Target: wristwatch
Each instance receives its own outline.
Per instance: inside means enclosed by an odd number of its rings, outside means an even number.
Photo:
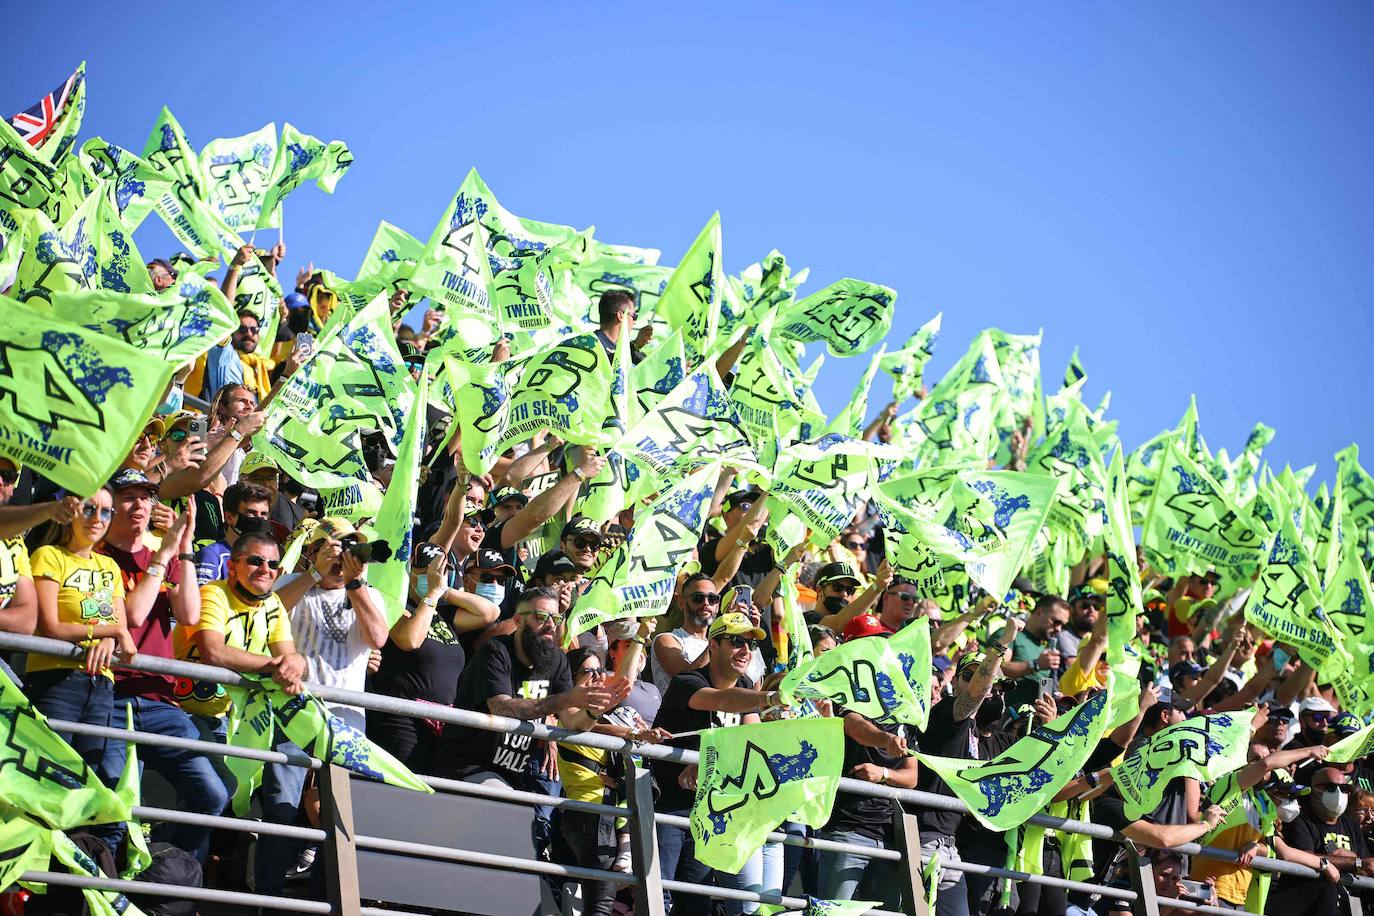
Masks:
[[[1321,856],[1319,859],[1319,871],[1323,871],[1330,863],[1329,859],[1325,856]]]
[[[1100,783],[1100,779],[1096,772],[1088,771],[1090,772],[1085,773],[1085,780],[1091,788],[1096,789]]]
[[[344,585],[345,590],[350,591],[358,590],[364,587],[366,583],[364,579],[359,578],[348,582]]]
[[[245,436],[235,428],[230,428],[229,432],[229,436],[237,442],[242,442]]]
[[[196,558],[196,554],[188,552],[189,553],[182,553],[178,554],[178,559],[182,561],[195,562]]]

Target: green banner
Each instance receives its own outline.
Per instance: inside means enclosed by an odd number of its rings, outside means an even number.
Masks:
[[[936,772],[969,807],[974,817],[988,829],[997,832],[1012,830],[1046,808],[1054,797],[1080,770],[1104,734],[1108,716],[1108,691],[1101,691],[1049,723],[1032,727],[1030,733],[1016,742],[995,759],[987,761],[951,759],[916,753],[921,764]]]
[[[779,686],[784,703],[791,706],[795,699],[826,699],[879,723],[901,722],[916,725],[928,712],[920,697],[913,692],[903,661],[888,639],[869,637],[846,642],[803,663],[787,674]],[[910,644],[899,644],[899,648],[911,650]]]
[[[900,349],[884,354],[880,360],[880,367],[893,378],[893,400],[899,404],[915,396],[922,386],[924,367],[932,356],[939,336],[943,313],[939,312],[936,316],[916,330],[907,340]]]
[[[25,302],[49,303],[56,292],[101,289],[122,293],[150,294],[154,291],[142,258],[121,221],[117,210],[104,193],[94,192],[57,228],[41,213],[32,214],[36,231],[31,246],[21,257],[12,291],[19,300]]]
[[[464,465],[470,473],[480,475],[489,472],[501,454],[498,444],[508,425],[510,405],[510,385],[507,375],[510,364],[474,363],[447,356],[444,360],[445,372],[455,399],[454,423],[459,432]]]
[[[1124,661],[1128,645],[1135,638],[1137,616],[1144,613],[1142,590],[1129,508],[1128,485],[1122,453],[1119,449],[1113,455],[1106,495],[1107,526],[1104,532],[1106,566],[1105,577],[1108,583],[1104,611],[1108,615],[1106,659],[1113,667]]]
[[[0,893],[9,891],[22,874],[28,871],[47,871],[53,851],[53,831],[47,829],[23,816],[22,809],[15,808],[0,819]]]
[[[765,842],[767,834],[788,820],[819,828],[829,821],[844,759],[844,727],[841,718],[828,717],[778,721],[709,729],[702,734],[697,791],[690,817],[697,860],[728,874],[737,874]]]
[[[35,152],[18,134],[6,119],[0,117],[0,207],[15,213],[26,209],[40,211],[51,220],[60,222],[71,206],[66,189],[68,173],[62,169],[56,168]]]
[[[131,815],[127,802],[104,786],[78,753],[50,728],[44,716],[35,709],[19,687],[7,676],[0,674],[0,728],[4,739],[0,749],[0,800],[23,811],[26,816],[54,829],[69,829],[82,826],[126,822]]]
[[[137,754],[137,744],[128,740],[125,744],[125,764],[114,791],[121,800],[130,807],[131,815],[127,823],[127,848],[126,866],[120,874],[121,879],[131,880],[146,869],[152,862],[152,857],[147,845],[147,831],[141,821],[132,815],[132,809],[141,806],[141,782],[142,774]],[[132,706],[125,705],[126,719],[125,727],[130,733],[135,731]]]
[[[372,481],[355,480],[338,487],[322,487],[318,489],[320,500],[320,512],[322,517],[337,517],[346,519],[356,524],[359,520],[374,518],[382,506],[383,492]]]
[[[914,724],[918,730],[925,730],[931,703],[930,689],[933,666],[930,617],[918,616],[909,622],[888,639],[889,647],[896,654],[911,690],[916,711]]]
[[[806,343],[823,341],[832,355],[844,357],[864,352],[872,347],[890,331],[897,293],[888,287],[860,280],[844,279],[798,301],[789,303],[779,310],[774,333],[781,337]]]
[[[202,202],[208,190],[198,158],[177,121],[165,106],[155,123],[142,154],[143,158],[172,185],[156,198],[155,208],[168,227],[197,259],[221,254],[218,236],[206,222],[211,210]]]
[[[217,286],[195,273],[185,272],[179,277],[176,285],[160,294],[130,294],[101,289],[53,293],[52,315],[122,341],[145,353],[178,364],[184,364],[197,358],[236,330],[239,322],[234,311]]]
[[[107,195],[115,207],[124,226],[131,232],[135,231],[154,207],[157,200],[171,189],[172,180],[144,159],[123,148],[97,137],[82,143],[78,158],[79,167],[87,180],[83,184],[84,194],[99,190]]]
[[[1157,808],[1170,781],[1178,777],[1191,777],[1207,783],[1245,765],[1253,710],[1190,717],[1182,722],[1162,729],[1111,769],[1115,786],[1124,800],[1126,816],[1133,821]]]
[[[790,673],[813,656],[813,646],[802,609],[796,579],[799,569],[795,565],[781,574],[777,594],[782,604],[782,613],[773,617],[773,639],[777,657],[781,665]]]
[[[694,368],[706,357],[713,357],[717,344],[720,316],[723,307],[727,282],[724,274],[719,212],[710,219],[670,277],[654,311],[665,320],[670,328],[681,331],[688,368]]]
[[[696,470],[637,513],[635,526],[624,543],[614,550],[596,571],[570,611],[566,632],[569,643],[578,635],[603,622],[628,617],[656,616],[666,612],[671,602],[679,571],[693,555],[700,538],[720,471],[719,465],[708,465]]]
[[[754,451],[729,398],[728,391],[717,376],[714,365],[705,364],[689,375],[626,432],[618,447],[622,453],[658,477],[672,479],[687,471],[705,464],[720,463],[736,468],[760,470]]]
[[[392,547],[392,555],[387,561],[370,563],[370,583],[382,597],[388,628],[399,620],[405,610],[413,545],[413,524],[421,463],[428,430],[424,423],[412,422],[406,425],[389,483],[372,526],[376,539],[385,541]],[[429,391],[428,373],[421,373],[411,416],[426,417]]]
[[[7,317],[0,335],[0,453],[27,466],[75,494],[88,495],[104,484],[125,459],[178,366],[151,354],[0,296]]]
[[[850,523],[867,499],[876,475],[872,455],[882,447],[870,443],[836,434],[827,434],[813,441],[790,444],[779,459],[779,466],[770,490],[769,510],[771,520],[769,541],[777,556],[782,557],[795,545],[780,542],[777,538],[776,526],[787,513],[793,514],[812,530],[812,542],[818,545],[828,544]]]
[[[413,277],[418,261],[424,250],[424,244],[401,229],[383,220],[379,225],[359,268],[354,283],[370,299],[376,292],[385,290],[389,293],[398,288],[409,288],[409,280]]]
[[[1070,539],[1070,558],[1075,563],[1103,532],[1106,524],[1106,472],[1090,427],[1091,418],[1086,407],[1075,397],[1061,393],[1049,398],[1051,417],[1062,416],[1062,421],[1049,424],[1045,439],[1027,454],[1026,465],[1028,470],[1060,479],[1061,485],[1050,512],[1049,523],[1057,533]]]
[[[513,388],[508,409],[508,423],[497,443],[498,454],[548,428],[566,442],[582,445],[595,445],[604,442],[603,423],[611,412],[612,360],[595,335],[588,334],[569,338],[547,350],[533,354],[525,360],[518,383]]]
[[[264,691],[240,687],[225,686],[225,691],[233,701],[226,715],[227,743],[234,747],[263,751],[272,749],[275,727],[271,702]],[[245,817],[251,806],[253,796],[261,782],[263,761],[234,756],[225,756],[222,763],[232,776],[234,793],[229,804],[235,817]]]
[[[278,228],[281,224],[280,204],[283,198],[302,184],[313,179],[320,190],[331,195],[337,183],[353,163],[353,158],[347,145],[342,141],[336,140],[325,143],[312,136],[302,133],[287,121],[284,126],[260,201],[260,212],[255,228]]]
[[[1279,529],[1274,535],[1245,608],[1246,620],[1274,638],[1298,648],[1301,657],[1314,668],[1320,668],[1336,650],[1341,636],[1321,606],[1320,580],[1295,527],[1291,512],[1285,507],[1279,511]]]
[[[217,215],[228,228],[236,232],[246,232],[258,227],[277,154],[278,140],[275,122],[256,131],[239,137],[213,139],[201,151],[199,157],[200,170],[205,180],[205,199],[211,211]]]

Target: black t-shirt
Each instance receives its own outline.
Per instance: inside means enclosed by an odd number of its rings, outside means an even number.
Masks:
[[[830,819],[823,829],[830,831],[855,832],[891,846],[893,821],[891,800],[842,792],[837,794]],[[902,766],[906,756],[889,756],[879,749],[865,746],[846,735],[844,741],[844,759],[841,773],[847,775],[856,766],[867,763],[892,769]],[[915,740],[915,730],[901,723],[878,724],[884,731],[903,737],[912,745]],[[838,709],[836,715],[858,715]]]
[[[983,826],[976,818],[969,817],[962,820],[956,834],[956,844],[963,859],[983,864],[1001,866],[1005,865],[1008,833],[994,832]],[[1016,736],[1006,729],[995,729],[990,735],[977,737],[980,759],[992,760],[1005,751],[1015,742]]]
[[[712,686],[705,669],[692,669],[673,676],[652,725],[674,734],[714,727],[726,727],[741,724],[742,714],[692,709],[689,704],[691,698],[698,690]],[[672,812],[690,808],[694,799],[694,792],[680,788],[678,781],[683,765],[665,761],[652,760],[651,768],[660,792],[658,810]],[[671,746],[697,750],[701,741],[698,735],[669,741]],[[733,686],[754,689],[754,683],[749,678],[741,676]]]
[[[481,545],[482,549],[500,551],[506,563],[510,564],[517,572],[517,577],[522,583],[525,577],[522,563],[515,545],[509,548],[502,547],[502,537],[504,525],[508,522],[498,522],[485,530],[483,540]],[[508,590],[512,583],[508,580],[507,586]]]
[[[559,652],[548,672],[537,672],[520,662],[515,649],[516,635],[494,637],[479,648],[459,683],[456,704],[457,708],[489,713],[488,699],[502,695],[518,699],[540,699],[572,690],[573,682],[566,656]],[[483,767],[512,778],[528,774],[533,737],[526,735],[496,732],[450,724],[445,726],[440,744],[439,759],[454,761],[461,767]]]
[[[433,613],[429,630],[420,647],[413,651],[402,650],[389,638],[382,650],[382,661],[379,670],[369,679],[369,692],[415,700],[452,705],[455,701],[459,680],[465,666],[466,652],[452,628],[452,607],[446,606]]]
[[[1282,826],[1282,835],[1285,842],[1292,847],[1322,856],[1339,849],[1349,850],[1361,858],[1370,856],[1370,849],[1354,816],[1347,812],[1340,817],[1335,824],[1327,824],[1314,818],[1308,805],[1304,805],[1298,817]],[[1275,881],[1266,906],[1267,912],[1299,913],[1306,912],[1308,904],[1317,898],[1327,883],[1323,878],[1301,878],[1280,874]]]
[[[926,730],[919,738],[919,748],[923,753],[954,759],[981,759],[976,728],[973,716],[958,722],[954,720],[955,697],[947,697],[936,704],[930,712]],[[917,811],[918,824],[923,840],[935,835],[954,837],[963,816],[956,812],[922,808]],[[955,798],[953,790],[930,768],[920,767],[916,789]]]

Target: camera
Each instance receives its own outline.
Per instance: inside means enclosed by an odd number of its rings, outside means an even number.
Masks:
[[[392,550],[388,542],[384,540],[372,541],[362,541],[356,534],[347,536],[340,541],[342,549],[355,557],[363,563],[376,562],[384,562],[392,556]]]

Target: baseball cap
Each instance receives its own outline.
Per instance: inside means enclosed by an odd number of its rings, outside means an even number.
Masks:
[[[831,582],[848,579],[853,581],[857,587],[860,581],[853,566],[845,562],[832,562],[823,566],[818,570],[815,585],[817,589]]]
[[[1328,701],[1318,696],[1305,698],[1300,704],[1299,709],[1299,714],[1316,713],[1324,713],[1333,714],[1337,711]]]
[[[528,505],[529,499],[518,487],[510,486],[497,489],[494,493],[490,503],[494,506],[511,500],[518,501],[521,507]]]
[[[1206,669],[1202,666],[1190,660],[1183,660],[1172,665],[1168,670],[1168,676],[1171,681],[1175,681],[1181,677],[1191,677],[1195,678],[1200,677],[1205,673]]]
[[[745,502],[753,502],[762,496],[762,492],[755,488],[736,491],[728,495],[725,500],[726,505],[731,509],[737,508],[740,503]]]
[[[470,568],[478,570],[503,571],[512,576],[515,572],[514,566],[507,562],[501,551],[490,549],[483,549],[478,551]]]
[[[1335,717],[1330,726],[1335,733],[1342,735],[1351,735],[1361,730],[1363,724],[1359,718],[1349,711],[1343,711]]]
[[[1275,702],[1271,702],[1268,706],[1268,715],[1270,719],[1277,719],[1287,721],[1293,720],[1295,716],[1292,710],[1289,706]]]
[[[135,468],[125,468],[117,472],[110,480],[108,485],[111,491],[116,492],[133,487],[142,487],[148,490],[151,494],[156,495],[159,491],[161,485],[150,480],[142,471]]]
[[[306,537],[305,547],[310,547],[327,538],[335,540],[340,540],[350,536],[357,536],[362,542],[366,540],[348,520],[340,517],[324,517],[319,523]]]
[[[744,614],[736,612],[719,615],[710,625],[707,632],[707,639],[714,639],[724,636],[746,636],[752,639],[759,640],[766,638],[766,632],[754,625],[750,618]]]
[[[556,549],[543,554],[538,560],[534,570],[533,576],[538,579],[569,572],[577,572],[577,568],[571,559],[561,550]]]
[[[309,301],[306,296],[298,292],[293,292],[284,297],[283,301],[288,310],[295,310],[309,307]]]
[[[476,518],[480,521],[484,528],[489,528],[495,523],[495,515],[494,511],[488,508],[482,508],[469,501],[465,507],[467,511],[463,514],[465,519]]]
[[[1273,777],[1261,784],[1260,788],[1269,793],[1299,797],[1310,794],[1311,790],[1310,786],[1278,777]]]
[[[963,671],[966,668],[981,665],[986,658],[985,654],[978,652],[974,652],[965,655],[960,658],[956,666],[956,673]]]
[[[872,636],[886,636],[894,632],[883,625],[877,616],[870,614],[860,614],[851,619],[842,632],[843,641],[847,642],[855,639]]]
[[[144,434],[151,430],[154,437],[160,439],[165,435],[166,429],[166,424],[163,418],[155,415],[148,418],[143,427]]]
[[[248,452],[240,466],[239,478],[246,478],[260,471],[269,470],[275,472],[279,470],[277,465],[273,459],[263,452],[256,450]]]
[[[1102,594],[1088,583],[1084,583],[1073,587],[1070,592],[1068,599],[1071,603],[1083,599],[1093,599],[1102,600]]]
[[[560,540],[573,536],[586,536],[596,538],[598,542],[603,538],[599,526],[592,519],[582,515],[575,515],[564,526],[560,535]]]
[[[1171,688],[1163,687],[1159,689],[1159,698],[1158,702],[1160,706],[1171,706],[1176,709],[1186,712],[1190,711],[1193,707],[1193,702],[1186,697]]]

